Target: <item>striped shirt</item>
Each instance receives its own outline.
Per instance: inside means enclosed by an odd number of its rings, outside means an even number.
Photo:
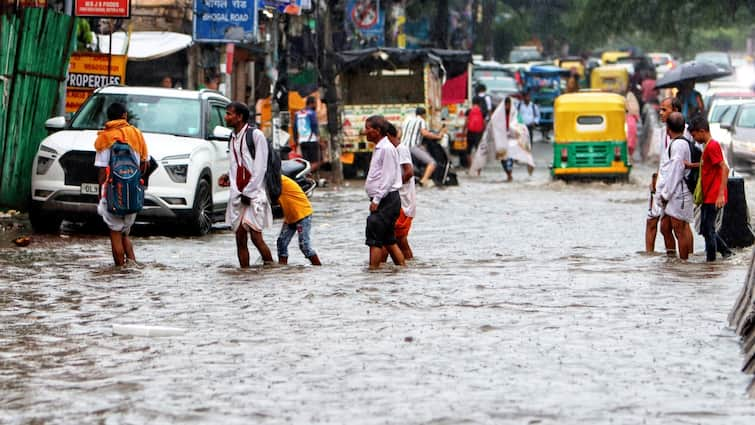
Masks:
[[[407,119],[402,126],[402,136],[401,143],[410,149],[421,144],[423,138],[421,130],[423,129],[427,130],[427,125],[423,117],[416,114],[415,116]]]

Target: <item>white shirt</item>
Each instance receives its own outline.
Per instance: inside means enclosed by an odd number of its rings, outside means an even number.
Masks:
[[[670,158],[666,162],[661,165],[659,176],[661,175],[665,178],[657,187],[657,196],[668,201],[664,209],[664,214],[668,215],[677,219],[689,222],[694,222],[694,212],[692,196],[683,178],[689,172],[684,165],[684,161],[691,161],[691,156],[688,142],[678,139],[670,142],[671,152]]]
[[[264,197],[266,199],[267,196],[264,183],[264,176],[267,169],[268,143],[264,135],[259,129],[250,129],[246,124],[239,133],[231,135],[229,163],[229,174],[231,197],[234,198],[242,194],[252,199]],[[251,172],[251,178],[248,184],[243,188],[236,187],[236,175],[237,169],[241,165]],[[255,158],[253,159],[248,149],[246,142],[246,131],[253,131],[252,137],[255,148]]]
[[[365,184],[365,189],[372,202],[378,204],[389,193],[393,191],[398,191],[402,185],[401,173],[397,149],[392,144],[387,137],[383,137],[375,147],[370,164],[369,170]]]
[[[426,122],[422,116],[416,115],[415,116],[408,118],[404,123],[402,127],[402,135],[401,144],[405,145],[410,149],[415,147],[421,145],[423,137],[421,130],[427,128]]]
[[[517,111],[524,124],[527,125],[538,124],[540,118],[539,109],[536,104],[530,101],[530,103],[526,104],[522,101],[517,106]]]
[[[415,217],[416,211],[416,190],[414,177],[412,176],[407,183],[403,183],[399,190],[399,194],[401,199],[401,204],[405,215],[409,217]],[[408,164],[413,167],[410,150],[402,143],[396,147],[398,153],[400,165]],[[401,176],[402,178],[403,170],[402,171]]]

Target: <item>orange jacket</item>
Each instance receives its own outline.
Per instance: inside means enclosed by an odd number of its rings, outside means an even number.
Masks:
[[[101,151],[110,148],[116,140],[123,141],[130,145],[139,156],[142,162],[146,162],[148,157],[148,151],[141,131],[131,125],[124,119],[119,119],[106,122],[104,130],[100,131],[94,145],[96,151]]]

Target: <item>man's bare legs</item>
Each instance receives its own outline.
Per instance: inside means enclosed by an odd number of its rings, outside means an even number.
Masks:
[[[392,244],[385,247],[370,246],[370,269],[378,269],[380,265],[384,260],[384,252],[387,252],[390,256],[395,265],[405,266],[405,260],[403,255],[397,244]]]
[[[424,187],[427,183],[427,182],[431,180],[432,175],[436,168],[436,164],[431,162],[426,165],[425,171],[421,180],[420,182]]]
[[[128,236],[124,232],[110,230],[110,236],[112,255],[116,266],[123,266],[127,259],[135,262],[135,255],[133,250],[133,246]]]
[[[239,227],[236,233],[237,254],[241,268],[248,268],[250,264],[249,253],[247,242],[247,230],[242,226]],[[252,242],[259,252],[265,264],[273,263],[271,252],[265,243],[261,232],[260,232],[251,229],[250,234]]]
[[[272,254],[269,248],[264,241],[262,233],[258,231],[252,229],[250,233],[252,242],[259,252],[261,256],[264,263],[269,264],[273,262]]]
[[[673,232],[676,237],[678,241],[679,249],[679,257],[683,260],[687,260],[690,252],[691,243],[689,239],[691,235],[691,231],[689,229],[689,224],[685,221],[681,220],[671,217],[670,219],[672,224]]]
[[[662,216],[660,230],[664,240],[665,249],[668,256],[676,256],[676,241],[672,232],[673,231],[672,226],[671,218],[668,216]]]
[[[689,255],[692,255],[694,251],[694,238],[690,223],[686,223],[686,228],[687,236],[689,243]]]
[[[135,255],[133,250],[133,246],[128,235],[123,233],[122,237],[123,247],[125,255],[127,259],[135,262]]]
[[[247,233],[243,226],[239,226],[236,232],[237,255],[239,262],[241,268],[248,268],[250,264],[249,263],[249,254],[247,242]]]
[[[413,259],[413,252],[408,242],[408,236],[402,236],[397,238],[397,244],[399,248],[402,253],[405,260],[409,260]]]
[[[659,217],[654,217],[652,218],[648,218],[646,222],[645,244],[646,246],[645,251],[648,253],[654,252],[655,246],[656,237],[658,232],[658,227]]]
[[[125,251],[123,243],[123,235],[121,231],[116,231],[110,230],[110,236],[112,255],[116,266],[123,266],[125,263]]]

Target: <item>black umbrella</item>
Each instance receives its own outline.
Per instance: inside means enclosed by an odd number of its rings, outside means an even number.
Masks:
[[[706,82],[732,74],[731,70],[729,70],[713,63],[705,61],[690,61],[684,63],[673,69],[665,73],[663,77],[656,82],[655,88],[659,89],[664,88],[679,87],[683,81]]]

